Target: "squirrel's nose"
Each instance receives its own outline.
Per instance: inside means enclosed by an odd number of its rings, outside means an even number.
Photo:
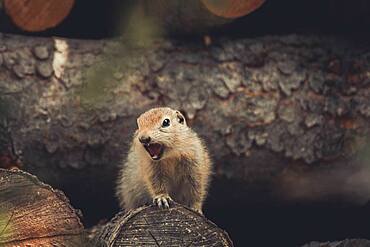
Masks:
[[[151,137],[149,136],[143,135],[139,137],[139,141],[144,144],[148,144],[151,140]]]

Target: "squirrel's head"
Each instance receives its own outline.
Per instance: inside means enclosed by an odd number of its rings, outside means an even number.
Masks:
[[[137,120],[138,130],[136,131],[134,141],[139,145],[139,149],[147,154],[153,160],[158,160],[167,158],[172,156],[172,151],[177,149],[182,142],[186,141],[186,137],[190,129],[187,125],[185,118],[179,111],[166,107],[159,108],[154,108],[140,115]]]

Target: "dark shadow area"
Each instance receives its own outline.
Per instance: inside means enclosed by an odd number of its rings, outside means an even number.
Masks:
[[[81,210],[83,216],[82,221],[85,227],[91,227],[95,225],[100,222],[106,222],[110,220],[115,214],[119,212],[118,202],[114,196],[115,192],[116,181],[112,181],[108,184],[106,183],[107,179],[103,177],[107,174],[102,174],[101,181],[87,181],[92,179],[89,174],[85,174],[86,178],[83,184],[78,185],[68,184],[63,190],[70,200],[72,205],[76,208]],[[95,184],[99,186],[99,190],[90,185]],[[76,190],[76,186],[80,187]]]
[[[352,1],[351,4],[347,1],[319,0],[304,0],[300,1],[288,0],[283,0],[279,1],[268,1],[258,10],[247,16],[237,19],[224,30],[222,29],[216,30],[216,34],[222,34],[239,36],[243,37],[247,36],[274,35],[279,35],[293,33],[298,33],[302,34],[307,33],[338,34],[364,34],[369,35],[370,15],[370,2],[359,0]]]
[[[247,16],[236,19],[230,23],[212,30],[204,30],[204,33],[209,33],[213,35],[224,35],[240,37],[251,37],[259,35],[264,35],[296,33],[352,34],[363,34],[370,35],[369,29],[370,21],[370,2],[366,0],[356,0],[351,2],[343,0],[303,0],[299,1],[293,0],[282,0],[278,1],[268,0],[261,8]],[[8,17],[4,13],[3,9],[0,14],[0,32],[36,35],[45,36],[60,36],[74,38],[87,38],[96,39],[117,36],[124,31],[120,27],[127,17],[127,13],[131,11],[132,0],[108,0],[104,1],[96,0],[77,0],[75,6],[70,14],[58,27],[39,33],[29,33],[23,32],[13,25]]]
[[[370,233],[368,230],[370,227],[370,207],[369,203],[363,206],[355,205],[344,198],[324,198],[320,201],[310,202],[306,201],[298,202],[292,202],[284,201],[280,198],[276,198],[267,184],[254,187],[231,183],[226,180],[223,181],[214,181],[205,206],[205,215],[220,227],[228,232],[236,247],[251,246],[265,247],[274,246],[294,247],[301,246],[313,241],[325,242],[330,241],[338,241],[350,238],[361,238],[370,239]]]
[[[323,242],[330,241],[343,240],[349,238],[370,238],[370,234],[368,230],[370,227],[370,206],[358,207],[347,207],[339,205],[317,204],[303,204],[279,206],[272,204],[251,205],[240,201],[228,202],[228,204],[222,207],[208,207],[206,211],[207,216],[219,226],[228,232],[236,247],[249,246],[257,246],[261,247],[276,246],[292,247],[301,246],[312,241],[318,241]]]

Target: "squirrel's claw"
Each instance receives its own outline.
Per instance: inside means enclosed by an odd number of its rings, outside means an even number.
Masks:
[[[202,215],[204,215],[202,209],[195,209],[195,211]]]
[[[170,206],[170,202],[173,202],[172,198],[168,195],[163,194],[156,196],[153,200],[153,204],[157,205],[160,208],[164,207],[165,208],[169,208]]]

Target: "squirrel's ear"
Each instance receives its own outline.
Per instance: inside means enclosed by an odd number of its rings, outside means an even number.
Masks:
[[[181,112],[177,111],[176,110],[177,119],[180,124],[182,124],[186,125],[186,120],[184,116]]]

